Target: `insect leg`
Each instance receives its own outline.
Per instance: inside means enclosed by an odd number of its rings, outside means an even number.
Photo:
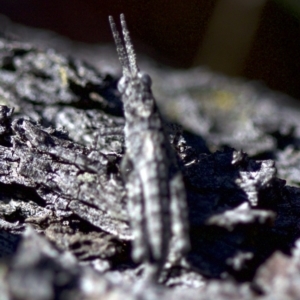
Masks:
[[[189,251],[190,247],[188,220],[187,207],[185,191],[183,180],[181,174],[177,172],[173,177],[170,182],[171,201],[170,206],[171,216],[171,220],[172,240],[170,249],[169,260],[172,262],[177,263],[183,258],[185,253]]]
[[[132,170],[132,164],[130,160],[126,154],[122,159],[121,169],[126,185],[128,200],[127,209],[130,216],[130,223],[133,236],[133,242],[132,257],[135,262],[139,262],[147,260],[149,255],[148,251],[148,247],[147,236],[145,232],[145,220],[143,199],[142,188],[142,184],[138,174],[133,168]]]

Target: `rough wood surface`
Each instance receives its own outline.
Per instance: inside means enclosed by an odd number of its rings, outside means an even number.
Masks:
[[[0,267],[0,292],[3,299],[120,299],[126,293],[128,299],[183,299],[256,299],[296,299],[299,294],[299,223],[300,179],[298,175],[299,155],[300,120],[298,110],[285,106],[287,99],[260,86],[227,79],[200,69],[185,71],[149,69],[149,73],[153,72],[154,90],[158,103],[166,118],[166,128],[170,142],[177,152],[187,194],[191,243],[191,249],[186,258],[188,263],[185,267],[167,268],[161,285],[142,281],[143,267],[132,262],[130,253],[132,236],[127,209],[127,196],[120,172],[120,164],[124,154],[123,109],[116,86],[118,78],[105,74],[78,60],[66,57],[52,50],[43,51],[31,45],[2,38],[0,42],[0,178],[0,251],[2,259]]]

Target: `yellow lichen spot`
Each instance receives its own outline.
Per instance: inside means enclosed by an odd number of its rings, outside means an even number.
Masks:
[[[82,182],[94,182],[95,180],[95,178],[96,176],[86,172],[85,173],[78,175],[78,180]]]
[[[8,106],[7,98],[6,100],[5,98],[0,96],[0,105],[4,105]]]
[[[235,107],[236,103],[236,97],[230,92],[221,90],[219,91],[214,92],[213,97],[214,102],[216,107],[222,110],[226,110],[227,111],[231,110]]]
[[[68,84],[67,73],[65,68],[61,67],[59,67],[59,72],[61,80],[63,86],[67,86]]]

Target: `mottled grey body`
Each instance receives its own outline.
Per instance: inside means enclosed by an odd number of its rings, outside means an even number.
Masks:
[[[185,190],[181,174],[177,166],[175,153],[164,130],[162,120],[151,91],[151,78],[146,74],[142,74],[138,69],[134,51],[131,43],[124,16],[120,15],[124,44],[116,28],[113,18],[109,17],[110,23],[123,71],[123,75],[118,84],[118,88],[122,96],[125,118],[125,140],[126,152],[122,162],[122,170],[126,184],[128,199],[128,209],[133,236],[133,247],[132,258],[138,262],[144,262],[152,266],[154,275],[158,275],[164,263],[168,260],[172,263],[178,262],[184,255],[189,248],[187,213]]]

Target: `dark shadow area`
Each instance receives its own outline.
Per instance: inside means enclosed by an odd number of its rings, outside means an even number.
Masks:
[[[4,230],[0,230],[0,259],[2,260],[6,259],[5,260],[15,254],[17,250],[19,244],[21,240],[21,235],[10,233]]]
[[[200,154],[197,163],[191,165],[186,168],[185,173],[190,216],[190,232],[192,247],[188,257],[190,262],[203,275],[215,278],[223,278],[229,275],[240,281],[251,281],[257,270],[275,251],[281,251],[290,254],[295,242],[300,237],[300,231],[296,227],[298,217],[297,198],[288,194],[290,187],[285,187],[284,181],[274,178],[265,186],[255,183],[256,187],[251,190],[257,193],[258,204],[246,210],[239,209],[241,205],[249,203],[250,199],[247,190],[240,182],[241,174],[249,172],[253,176],[259,176],[268,171],[263,170],[262,164],[246,157],[237,164],[232,164],[234,149],[228,148],[222,152],[218,151],[212,154]],[[252,185],[250,175],[247,185]],[[295,215],[295,219],[291,219],[291,214]]]

